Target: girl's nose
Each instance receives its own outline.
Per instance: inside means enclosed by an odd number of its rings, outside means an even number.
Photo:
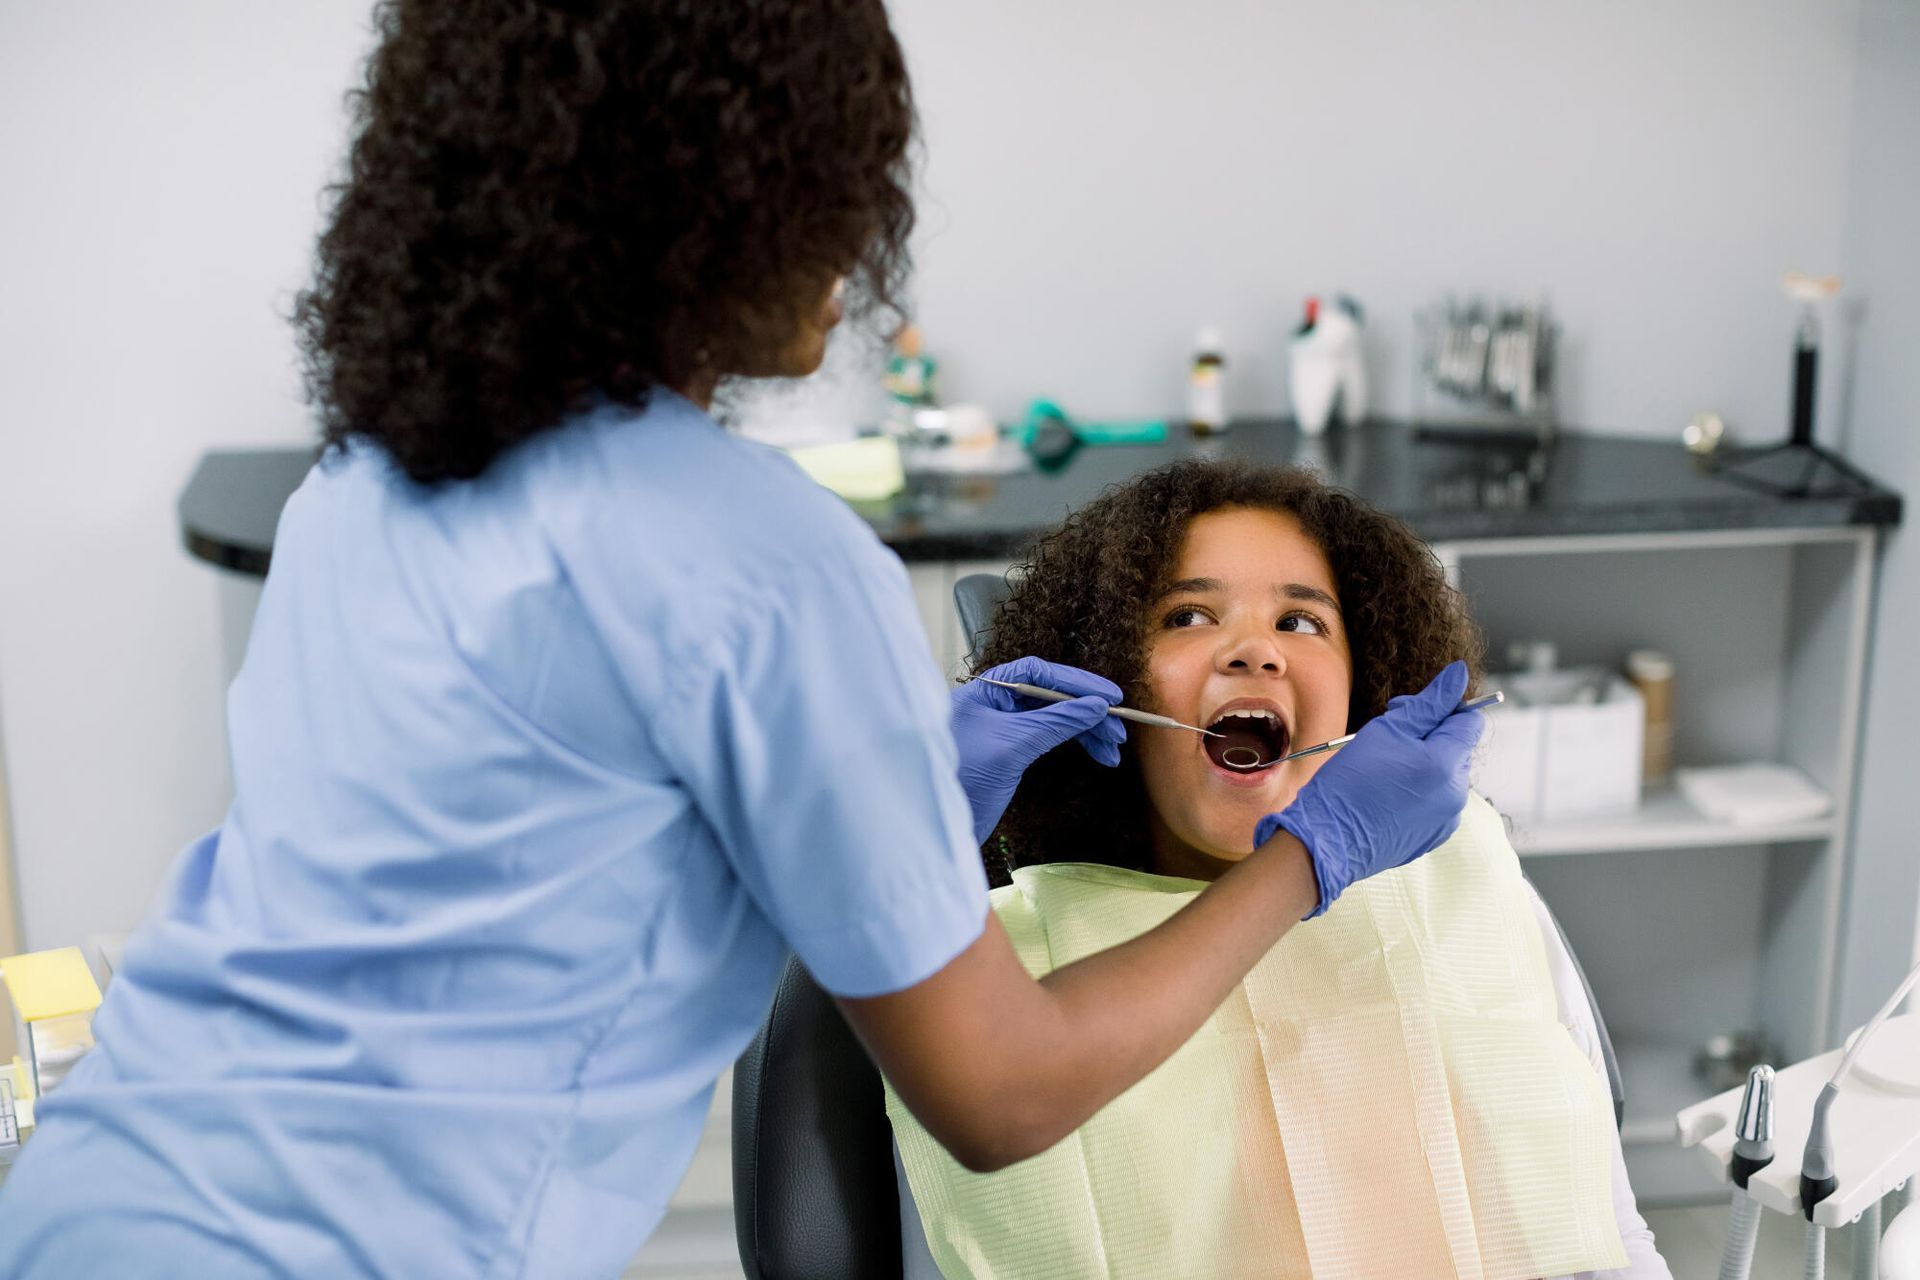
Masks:
[[[1284,649],[1280,642],[1278,633],[1269,626],[1251,626],[1236,629],[1226,636],[1217,656],[1217,665],[1222,672],[1243,673],[1256,672],[1273,675],[1281,674],[1286,668]]]

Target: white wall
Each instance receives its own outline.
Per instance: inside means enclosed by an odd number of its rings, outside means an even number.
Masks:
[[[1306,291],[1348,289],[1371,307],[1387,409],[1406,405],[1408,313],[1445,289],[1546,290],[1570,327],[1569,417],[1605,430],[1666,433],[1706,404],[1762,437],[1783,431],[1791,316],[1776,291],[1783,268],[1832,269],[1841,254],[1857,4],[1850,0],[1587,4],[1473,0],[1323,5],[1262,0],[895,0],[917,79],[929,148],[919,307],[951,392],[1012,415],[1042,392],[1084,416],[1177,410],[1188,343],[1203,322],[1228,327],[1237,412],[1280,408],[1279,348]],[[199,452],[210,445],[294,442],[309,432],[283,314],[303,279],[317,221],[316,194],[344,143],[340,98],[365,47],[367,0],[72,0],[0,7],[0,600],[0,712],[28,943],[44,947],[133,923],[175,849],[217,819],[224,800],[216,574],[179,551],[172,505]]]
[[[316,197],[343,145],[342,91],[369,37],[363,2],[66,0],[0,4],[0,570],[0,713],[28,946],[63,945],[135,921],[176,849],[218,820],[226,799],[216,572],[181,552],[173,505],[201,450],[214,444],[296,442],[309,434],[285,313],[304,275],[318,221]]]
[[[1782,271],[1838,269],[1856,5],[1847,0],[1540,2],[1533,0],[1204,0],[1176,5],[1145,0],[893,0],[920,96],[929,150],[919,297],[930,349],[946,357],[946,390],[1012,416],[1039,393],[1084,416],[1178,412],[1194,331],[1211,322],[1228,330],[1230,410],[1279,412],[1283,344],[1307,293],[1348,290],[1366,304],[1377,328],[1379,397],[1389,412],[1408,407],[1412,312],[1448,290],[1545,291],[1568,327],[1567,420],[1603,431],[1673,435],[1697,408],[1714,407],[1754,438],[1784,437],[1793,318],[1777,287]]]
[[[1850,431],[1852,457],[1908,497],[1907,525],[1920,518],[1920,208],[1920,10],[1911,0],[1866,0],[1862,9],[1844,266],[1862,311],[1857,337]],[[1884,553],[1871,661],[1862,772],[1841,971],[1840,1025],[1856,1026],[1870,1016],[1920,955],[1914,924],[1920,916],[1920,738],[1920,548],[1911,527],[1893,534]]]

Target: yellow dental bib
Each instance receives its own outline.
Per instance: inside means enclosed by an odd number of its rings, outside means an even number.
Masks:
[[[1412,865],[1356,883],[1324,916],[1293,928],[1183,1048],[1048,1152],[991,1175],[967,1173],[910,1117],[889,1085],[886,1104],[933,1257],[948,1280],[1038,1280],[1102,1276],[1108,1280],[1304,1276],[1327,1280],[1397,1277],[1524,1280],[1627,1265],[1610,1198],[1612,1109],[1602,1082],[1561,1023],[1538,924],[1499,815],[1476,795],[1452,838]],[[1026,969],[1037,976],[1141,934],[1166,919],[1205,887],[1199,883],[1081,863],[1022,868],[992,902]]]

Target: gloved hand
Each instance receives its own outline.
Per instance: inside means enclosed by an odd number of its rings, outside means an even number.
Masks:
[[[1082,696],[1067,702],[1045,703],[976,679],[957,686],[952,692],[952,728],[959,753],[959,777],[972,809],[976,839],[983,844],[999,821],[1025,770],[1042,755],[1070,739],[1077,739],[1097,762],[1112,767],[1120,762],[1119,747],[1126,737],[1123,721],[1106,714],[1108,707],[1122,701],[1122,690],[1111,681],[1082,670],[1027,656],[980,673],[995,679],[1032,684]]]
[[[1456,828],[1466,802],[1470,756],[1483,724],[1480,712],[1456,713],[1468,685],[1467,665],[1459,660],[1448,665],[1418,694],[1394,697],[1383,714],[1363,725],[1355,738],[1321,767],[1285,811],[1262,818],[1255,831],[1256,848],[1282,827],[1297,837],[1310,853],[1320,891],[1320,903],[1307,919],[1323,914],[1349,885],[1380,871],[1402,866],[1444,842]]]

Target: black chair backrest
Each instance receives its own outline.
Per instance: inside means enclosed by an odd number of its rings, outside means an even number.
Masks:
[[[779,983],[767,1020],[735,1068],[733,1099],[734,1217],[741,1262],[749,1280],[898,1280],[902,1273],[900,1210],[892,1144],[880,1077],[832,1000],[794,958]],[[975,573],[955,583],[956,606],[976,657],[990,639],[993,614],[1010,590],[1002,577]],[[1566,948],[1592,1008],[1618,1123],[1623,1114],[1623,1085],[1606,1026],[1570,944]]]
[[[752,1280],[899,1280],[902,1270],[899,1198],[880,1076],[835,1005],[795,958],[790,959],[762,1028],[735,1067],[733,1094],[733,1170],[736,1237],[743,1269]]]

